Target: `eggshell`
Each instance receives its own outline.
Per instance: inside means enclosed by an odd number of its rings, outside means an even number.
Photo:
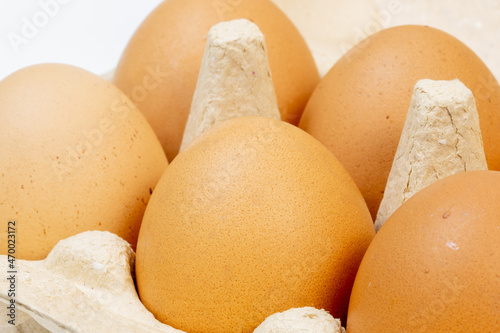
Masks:
[[[260,117],[244,117],[226,121],[197,138],[174,159],[161,179],[146,210],[138,241],[136,264],[138,291],[144,304],[160,321],[187,332],[251,332],[270,315],[293,308],[308,306],[327,310],[336,318],[345,318],[350,290],[361,258],[374,235],[372,220],[361,194],[348,174],[331,153],[316,140],[296,127],[275,119]]]
[[[500,220],[500,171],[469,171],[444,178],[417,193],[399,208],[387,221],[377,234],[366,253],[359,268],[351,295],[346,332],[500,332]]]
[[[492,74],[480,59],[465,45],[450,35],[434,28],[422,26],[399,26],[384,30],[372,35],[355,46],[336,63],[320,83],[313,94],[305,110],[299,126],[311,134],[331,150],[351,175],[360,189],[373,216],[377,212],[401,134],[415,83],[421,79],[446,80],[458,79],[473,92],[476,102],[488,165],[490,169],[500,170],[500,87]]]
[[[114,81],[136,104],[152,125],[160,140],[170,161],[177,155],[180,146],[199,72],[209,29],[217,23],[241,18],[245,18],[255,23],[264,34],[269,54],[269,61],[282,119],[293,124],[298,124],[302,112],[312,92],[319,81],[319,74],[310,51],[301,35],[288,18],[270,0],[243,0],[223,1],[201,0],[169,0],[162,3],[154,10],[138,29],[130,41],[117,67]]]
[[[79,68],[60,64],[44,64],[25,68],[0,81],[0,210],[0,219],[5,223],[4,236],[7,231],[7,220],[15,221],[16,237],[16,259],[44,259],[57,241],[87,230],[101,230],[115,233],[135,246],[142,217],[151,193],[168,163],[158,140],[144,117],[124,94],[111,83]],[[8,246],[2,246],[0,254],[6,254]]]

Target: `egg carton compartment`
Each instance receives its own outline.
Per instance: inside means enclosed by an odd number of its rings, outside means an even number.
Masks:
[[[180,332],[160,323],[140,302],[134,285],[133,274],[135,255],[130,245],[118,236],[108,232],[93,231],[79,234],[59,242],[45,259],[40,261],[16,260],[14,270],[7,267],[7,256],[2,256],[1,265],[4,272],[16,271],[10,275],[14,280],[5,277],[0,284],[2,292],[0,296],[3,311],[7,311],[2,317],[7,318],[10,311],[8,307],[12,298],[4,292],[11,288],[11,283],[15,280],[15,314],[13,318],[18,326],[14,328],[3,320],[2,332],[30,332],[34,331],[71,332]]]

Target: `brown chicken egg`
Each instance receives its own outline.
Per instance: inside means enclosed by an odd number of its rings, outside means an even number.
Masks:
[[[458,79],[473,92],[476,102],[488,165],[490,169],[500,170],[500,87],[490,71],[472,50],[451,35],[436,29],[424,26],[399,26],[378,32],[356,45],[337,62],[319,84],[307,105],[299,125],[331,150],[351,175],[360,189],[374,218],[382,197],[409,106],[414,85],[421,79],[446,80]]]
[[[248,19],[256,24],[264,35],[269,56],[269,62],[282,120],[296,125],[312,92],[319,81],[319,75],[312,55],[300,33],[286,16],[270,0],[247,0],[225,1],[201,0],[169,0],[160,4],[141,25],[130,41],[118,65],[114,79],[115,84],[125,92],[146,116],[159,138],[170,161],[177,155],[181,142],[200,68],[209,29],[217,23],[242,18]]]
[[[309,306],[328,310],[335,318],[345,318],[350,290],[360,261],[374,234],[372,220],[364,200],[348,173],[328,150],[311,136],[286,122],[264,117],[243,117],[224,122],[197,138],[176,157],[160,180],[147,207],[138,241],[136,263],[138,291],[143,303],[159,320],[186,332],[251,332],[270,315],[296,307]]]
[[[76,67],[59,64],[42,64],[23,69],[0,81],[0,219],[5,223],[12,221],[16,231],[15,257],[19,259],[43,259],[58,241],[86,230],[105,230],[115,233],[135,246],[142,217],[151,192],[167,166],[166,157],[156,136],[144,117],[131,101],[115,86],[101,78]],[[0,248],[0,254],[6,254],[7,246]]]
[[[359,268],[350,299],[347,327],[349,333],[368,332],[500,332],[500,171],[470,171],[443,178],[417,193],[406,202],[390,217],[377,234],[366,253]]]

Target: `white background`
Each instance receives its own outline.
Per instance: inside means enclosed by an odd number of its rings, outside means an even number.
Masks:
[[[112,70],[118,62],[122,52],[136,29],[153,9],[162,1],[158,0],[28,0],[0,0],[0,80],[19,69],[33,64],[50,62],[71,64],[86,69],[99,75]],[[25,28],[23,36],[23,30],[26,20],[39,25],[36,32]],[[17,50],[9,39],[15,39],[14,34],[24,39],[23,43],[18,45]],[[50,5],[51,17],[42,9],[42,3]]]

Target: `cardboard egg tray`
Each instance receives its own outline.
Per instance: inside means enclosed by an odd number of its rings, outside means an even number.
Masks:
[[[91,231],[82,233],[59,242],[45,260],[37,261],[16,260],[10,268],[6,256],[2,256],[0,266],[3,271],[9,272],[7,278],[0,281],[0,298],[2,318],[7,318],[11,312],[8,290],[14,290],[16,299],[14,317],[15,327],[2,320],[0,332],[159,332],[169,333],[181,332],[159,322],[140,302],[135,288],[133,275],[135,255],[129,244],[119,237],[109,232]]]
[[[0,269],[7,274],[0,279],[0,333],[15,332],[182,332],[157,321],[139,300],[134,283],[134,265],[135,255],[129,244],[114,234],[96,231],[83,233],[59,242],[46,259],[41,261],[29,261],[19,260],[9,263],[7,256],[0,256]],[[358,0],[349,2],[318,0],[300,0],[296,1],[274,0],[277,5],[292,19],[308,43],[322,75],[351,47],[365,37],[384,28],[404,24],[419,24],[430,25],[454,35],[474,50],[492,71],[496,78],[500,78],[500,43],[500,22],[498,18],[500,3],[495,0],[476,2],[445,0],[440,1],[384,0]],[[11,312],[12,289],[15,291],[15,327],[5,321]],[[336,15],[344,11],[352,12],[352,16]],[[111,79],[112,71],[103,77]],[[332,21],[332,16],[340,19]]]

